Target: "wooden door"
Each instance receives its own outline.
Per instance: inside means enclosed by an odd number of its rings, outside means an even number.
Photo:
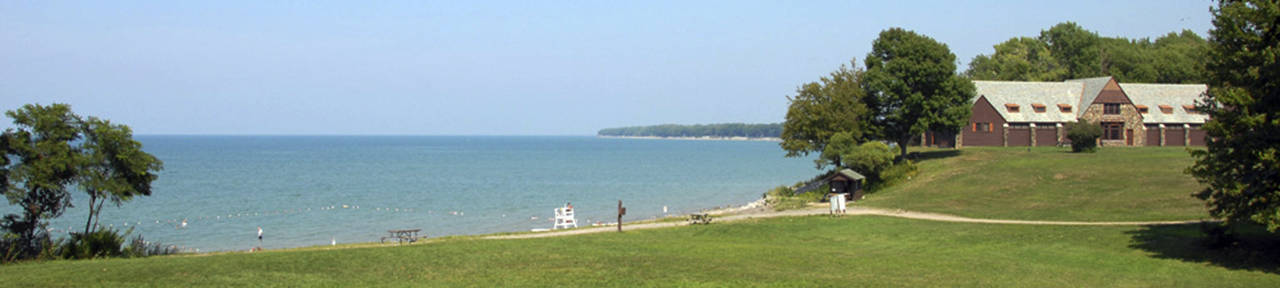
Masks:
[[[1133,129],[1127,129],[1126,132],[1126,145],[1129,146],[1133,146],[1134,144],[1134,136]]]

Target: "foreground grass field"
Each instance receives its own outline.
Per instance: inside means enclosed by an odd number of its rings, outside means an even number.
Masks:
[[[1028,287],[1059,286],[1084,287],[1107,286],[1280,287],[1275,254],[1212,254],[1195,243],[1196,225],[1145,227],[1080,227],[946,223],[872,216],[844,217],[809,216],[662,229],[538,239],[504,240],[452,239],[434,243],[395,247],[284,251],[197,256],[28,263],[0,267],[0,285],[17,287],[242,286],[274,285],[279,286],[601,286],[623,287],[642,286],[1014,286]]]
[[[1031,220],[1112,221],[1196,220],[1209,218],[1202,200],[1189,196],[1203,187],[1182,171],[1194,162],[1183,147],[1162,147],[1102,148],[1096,153],[1069,153],[1069,148],[1045,147],[1028,148],[972,147],[959,150],[935,150],[922,152],[923,159],[919,161],[919,174],[913,179],[870,195],[862,204],[877,207],[952,214],[968,217]]]

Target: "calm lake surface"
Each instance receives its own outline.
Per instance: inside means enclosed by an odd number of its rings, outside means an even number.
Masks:
[[[816,174],[811,158],[786,158],[776,142],[625,139],[587,137],[485,136],[138,136],[145,150],[166,162],[151,197],[141,197],[118,208],[107,205],[100,224],[143,234],[147,239],[199,251],[245,250],[257,245],[257,226],[265,229],[264,249],[377,241],[390,229],[421,229],[430,236],[525,231],[535,228],[550,228],[553,209],[572,201],[580,223],[613,222],[618,199],[629,209],[625,222],[662,216],[664,204],[672,215],[723,206],[741,205],[759,199],[769,188],[798,182]],[[82,231],[85,225],[87,197],[78,191],[73,196],[77,207],[51,222],[55,237],[66,235],[66,230]],[[18,209],[11,205],[0,209],[7,213]]]

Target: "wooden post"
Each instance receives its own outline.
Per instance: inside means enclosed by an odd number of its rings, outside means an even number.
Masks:
[[[618,209],[617,226],[617,230],[618,232],[622,232],[622,216],[625,215],[626,211],[625,207],[622,206],[622,202],[620,199],[618,202]]]

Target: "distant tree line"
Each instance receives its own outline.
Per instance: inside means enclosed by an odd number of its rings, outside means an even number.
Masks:
[[[737,137],[760,138],[770,137],[775,138],[780,136],[782,132],[782,123],[762,124],[728,123],[708,124],[687,125],[669,124],[646,126],[638,126],[600,129],[598,135],[603,136],[661,137]]]
[[[1179,33],[1171,32],[1154,40],[1146,38],[1136,39],[1103,37],[1072,22],[1064,22],[1042,31],[1038,37],[1015,37],[994,46],[995,52],[989,55],[979,55],[974,58],[965,74],[975,80],[1038,81],[1060,81],[1071,79],[1111,76],[1122,82],[1149,83],[1207,83],[1206,60],[1208,56],[1209,42],[1190,30],[1184,30]]]

